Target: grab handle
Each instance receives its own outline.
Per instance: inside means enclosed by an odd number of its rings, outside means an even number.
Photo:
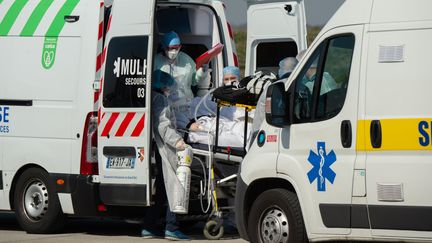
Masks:
[[[370,131],[371,143],[373,148],[381,148],[382,142],[382,131],[381,124],[379,120],[373,120],[371,123]]]
[[[352,129],[351,122],[348,120],[344,120],[341,124],[341,141],[344,148],[350,148],[352,144]]]

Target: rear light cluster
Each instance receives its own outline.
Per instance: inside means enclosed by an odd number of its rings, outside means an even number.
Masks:
[[[91,112],[87,115],[86,119],[83,134],[81,158],[80,174],[85,175],[98,175],[98,168],[97,145],[97,137],[98,119],[97,112]]]

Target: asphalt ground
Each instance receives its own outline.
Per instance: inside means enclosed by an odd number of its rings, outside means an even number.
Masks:
[[[129,223],[122,220],[102,219],[69,219],[63,231],[58,234],[51,234],[47,235],[41,234],[28,234],[21,229],[13,213],[0,213],[0,243],[11,242],[53,243],[58,242],[89,243],[93,242],[97,243],[120,242],[124,243],[135,242],[147,242],[151,243],[168,242],[172,242],[164,239],[140,239],[140,232],[141,226],[137,223]],[[238,235],[234,234],[226,235],[222,240],[214,241],[210,241],[205,238],[202,233],[203,224],[199,223],[184,230],[191,237],[192,241],[187,242],[216,242],[221,243],[225,242],[242,243],[247,242],[238,238]]]

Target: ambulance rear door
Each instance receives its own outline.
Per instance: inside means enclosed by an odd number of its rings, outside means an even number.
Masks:
[[[101,84],[101,99],[99,115],[98,138],[98,151],[100,194],[102,202],[108,205],[143,206],[150,206],[151,184],[150,174],[151,124],[150,114],[151,108],[151,90],[150,85],[153,50],[153,39],[155,0],[114,1],[107,29],[107,36],[105,46],[105,53],[104,73]]]
[[[250,75],[257,71],[263,71],[277,73],[279,61],[287,57],[295,57],[299,51],[307,48],[307,34],[304,1],[302,0],[289,1],[267,0],[247,0],[248,4],[247,19],[247,48],[245,68],[245,74]]]

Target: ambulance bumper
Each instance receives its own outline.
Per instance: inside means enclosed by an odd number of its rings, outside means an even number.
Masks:
[[[84,175],[64,174],[50,174],[53,184],[57,193],[63,193],[70,194],[71,196],[74,213],[74,216],[84,217],[101,216],[101,214],[98,210],[97,206],[101,203],[99,197],[99,189],[97,184],[91,182],[91,176]],[[60,179],[62,182],[58,183]]]
[[[100,183],[92,183],[92,177],[87,175],[61,174],[49,174],[57,193],[63,193],[70,194],[72,202],[74,214],[70,216],[79,217],[114,217],[123,218],[140,217],[146,214],[146,208],[135,204],[131,204],[122,206],[114,205],[108,205],[101,200],[101,192]],[[105,185],[102,191],[109,192],[114,192],[119,191],[118,186],[114,185]],[[122,194],[114,193],[114,199],[121,198]],[[58,183],[59,179],[63,181],[63,183]]]
[[[245,203],[244,201],[247,188],[247,186],[242,179],[239,172],[239,175],[237,181],[236,189],[235,204],[235,211],[237,228],[239,233],[240,237],[246,240],[250,240],[248,239],[247,228],[247,219],[245,209],[244,207]]]

